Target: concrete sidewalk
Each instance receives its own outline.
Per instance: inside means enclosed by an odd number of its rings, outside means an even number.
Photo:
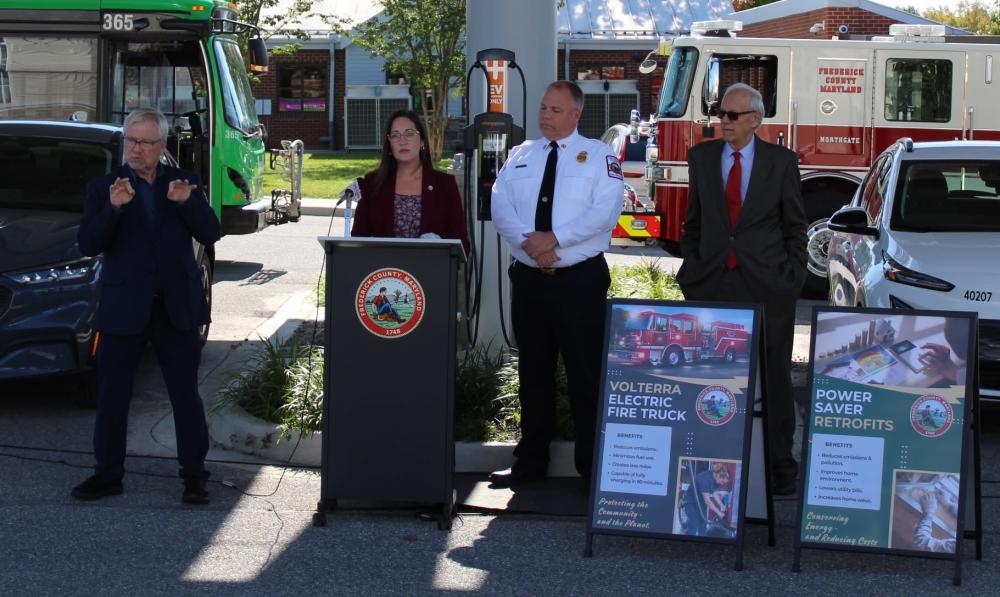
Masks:
[[[181,505],[169,404],[155,367],[142,368],[133,404],[124,494],[89,504],[71,499],[68,490],[91,472],[90,438],[94,416],[26,384],[19,396],[4,395],[0,410],[0,534],[4,549],[0,564],[0,595],[279,595],[299,593],[341,595],[423,595],[460,592],[511,595],[660,595],[671,589],[683,595],[753,594],[784,595],[908,595],[951,591],[951,562],[843,552],[805,551],[801,574],[791,573],[792,545],[797,529],[795,500],[776,501],[777,547],[768,547],[763,525],[746,526],[745,571],[733,572],[734,548],[712,544],[627,537],[596,537],[594,558],[581,558],[586,528],[585,517],[518,514],[460,508],[461,515],[448,533],[414,516],[417,510],[392,504],[357,505],[330,514],[325,529],[310,525],[322,481],[315,470],[284,467],[256,456],[215,448],[209,454],[211,504],[205,508]],[[303,293],[309,283],[306,275],[293,292],[275,293],[275,284],[293,277],[263,237],[243,239],[256,253],[231,243],[224,288],[251,290],[234,298],[234,323],[218,322],[203,356],[201,389],[207,400],[232,376],[245,369],[258,343],[255,334],[266,336],[316,312]],[[1000,443],[991,431],[983,445],[985,548],[984,561],[972,560],[972,543],[965,540],[965,595],[992,595],[1000,582],[1000,547],[994,539],[1000,517],[996,480],[1000,478]],[[272,232],[275,245],[293,253],[282,258],[301,263],[303,258],[283,235],[309,234],[302,247],[315,246],[313,228],[326,230],[326,222],[306,222],[311,228],[280,227]],[[494,491],[481,482],[473,491]]]

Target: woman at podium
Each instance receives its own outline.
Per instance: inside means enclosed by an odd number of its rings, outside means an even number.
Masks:
[[[361,196],[357,208],[351,234],[360,237],[433,238],[460,239],[467,252],[469,248],[466,224],[460,195],[453,175],[434,170],[427,145],[426,130],[419,116],[411,110],[399,110],[388,119],[378,168],[364,176],[360,183]]]

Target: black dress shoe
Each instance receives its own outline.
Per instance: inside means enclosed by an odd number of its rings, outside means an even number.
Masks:
[[[71,494],[75,499],[90,501],[113,495],[120,495],[123,491],[123,485],[121,480],[109,480],[100,476],[95,474],[90,477],[83,482],[72,489]]]
[[[493,486],[500,487],[510,487],[516,485],[539,481],[547,477],[547,469],[531,467],[520,467],[516,466],[509,469],[494,472],[489,475],[489,479]]]
[[[198,505],[204,505],[209,503],[209,495],[205,487],[205,480],[200,478],[184,478],[184,491],[182,495],[182,502],[187,504]]]

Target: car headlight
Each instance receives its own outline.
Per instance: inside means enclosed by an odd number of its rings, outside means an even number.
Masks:
[[[59,264],[44,268],[5,274],[6,277],[20,284],[29,285],[52,283],[83,279],[87,278],[98,262],[91,257],[67,263]]]
[[[883,252],[884,263],[883,270],[883,274],[886,279],[892,281],[902,284],[944,292],[951,291],[955,286],[947,281],[925,274],[914,271],[903,266],[894,260]]]

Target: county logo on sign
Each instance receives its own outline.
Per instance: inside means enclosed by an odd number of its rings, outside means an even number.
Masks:
[[[366,277],[359,286],[356,295],[356,313],[363,326],[372,333],[380,337],[391,338],[401,337],[412,331],[419,325],[424,313],[424,293],[418,281],[406,271],[394,268],[383,268],[373,272]]]
[[[695,409],[700,420],[709,426],[720,426],[729,422],[734,416],[736,412],[736,404],[734,395],[729,389],[722,386],[709,386],[702,390],[696,401]]]
[[[952,407],[942,397],[935,395],[923,395],[912,405],[910,412],[910,418],[911,424],[916,432],[926,437],[937,437],[943,435],[952,425],[954,418]]]

